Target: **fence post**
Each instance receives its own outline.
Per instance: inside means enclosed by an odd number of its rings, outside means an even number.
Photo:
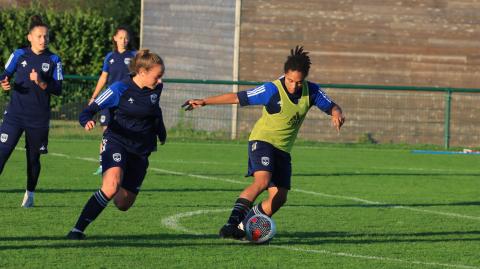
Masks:
[[[235,23],[234,44],[233,67],[233,80],[238,83],[239,78],[239,62],[240,40],[240,34],[241,12],[241,0],[236,0],[235,9]],[[238,105],[234,104],[232,106],[231,129],[231,139],[233,140],[237,138],[237,132],[238,110]],[[236,82],[232,88],[232,92],[237,93],[239,86]]]
[[[451,89],[447,89],[445,96],[445,106],[444,125],[444,145],[445,149],[448,149],[450,145],[450,131],[451,111],[451,101],[452,91]]]

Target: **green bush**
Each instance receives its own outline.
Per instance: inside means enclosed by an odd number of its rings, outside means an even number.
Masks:
[[[0,14],[0,39],[1,55],[0,64],[3,66],[11,53],[16,49],[28,45],[26,37],[30,21],[30,17],[35,14],[41,15],[43,19],[50,27],[50,35],[51,39],[49,47],[51,51],[57,54],[61,57],[64,68],[64,73],[69,74],[96,75],[100,73],[104,57],[107,52],[111,50],[110,38],[116,25],[112,18],[102,17],[99,12],[74,10],[59,12],[50,9],[46,10],[34,7],[23,9],[4,9]]]

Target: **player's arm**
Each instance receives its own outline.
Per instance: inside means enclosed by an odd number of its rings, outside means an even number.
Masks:
[[[318,87],[318,85],[312,83],[309,85],[310,91],[310,104],[317,106],[321,110],[330,115],[331,115],[331,120],[333,125],[337,130],[338,133],[345,121],[345,118],[342,111],[341,107],[335,103],[327,96],[325,92]]]
[[[93,119],[94,115],[99,111],[106,108],[109,108],[118,106],[119,101],[122,94],[127,89],[126,85],[120,82],[114,83],[108,88],[90,104],[80,113],[79,118],[79,124],[83,127],[88,131],[94,128],[95,122]]]
[[[229,93],[217,96],[210,97],[203,99],[191,99],[185,102],[182,107],[183,107],[187,110],[191,110],[205,105],[216,104],[240,104],[241,106],[254,105],[266,105],[271,97],[275,91],[275,86],[271,82],[267,83],[252,89],[235,93]]]
[[[208,105],[229,104],[238,104],[239,102],[238,98],[236,93],[226,93],[228,94],[224,94],[216,96],[207,97],[203,99],[190,99],[185,102],[182,106],[183,107],[187,110],[193,110],[193,109]]]
[[[163,145],[166,143],[167,135],[166,128],[164,124],[162,111],[160,107],[158,107],[157,117],[156,120],[156,124],[155,124],[157,136],[162,146]]]
[[[107,82],[108,78],[108,72],[102,71],[102,72],[97,83],[94,91],[89,101],[89,104],[93,103],[102,89],[103,89]]]
[[[0,84],[3,90],[7,91],[11,89],[11,86],[9,82],[9,78],[11,78],[16,71],[16,67],[20,56],[24,54],[24,50],[18,49],[12,53],[6,63],[4,72],[0,75]]]

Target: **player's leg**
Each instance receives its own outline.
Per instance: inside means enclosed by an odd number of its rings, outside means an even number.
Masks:
[[[34,206],[34,193],[38,182],[41,169],[40,155],[48,153],[48,138],[49,128],[34,128],[36,129],[27,128],[25,131],[25,143],[27,166],[27,182],[26,191],[21,206],[25,208],[29,208]]]
[[[88,225],[96,219],[108,204],[111,199],[116,195],[120,188],[125,168],[126,160],[124,157],[126,152],[120,147],[112,144],[108,144],[102,154],[102,166],[105,171],[103,174],[103,180],[102,187],[91,196],[84,207],[74,227],[67,236],[68,239],[80,240],[85,238],[84,232]]]
[[[109,109],[105,109],[100,111],[100,124],[102,127],[104,133],[107,128],[108,124],[110,120],[110,113]],[[100,164],[96,171],[92,174],[97,175],[101,175],[102,173],[101,155],[104,147],[104,142],[102,138],[102,142],[101,142],[99,147],[100,157]]]
[[[126,211],[133,205],[140,190],[142,184],[146,175],[147,169],[149,165],[148,156],[140,156],[133,154],[128,154],[126,167],[120,190],[118,192],[115,196],[114,201],[115,205],[118,209],[122,211]]]
[[[227,237],[242,238],[244,234],[242,230],[238,229],[238,225],[240,224],[251,209],[252,205],[255,200],[268,186],[271,179],[273,167],[273,162],[270,161],[273,155],[273,147],[269,143],[258,141],[249,141],[249,165],[248,163],[249,169],[247,176],[254,175],[254,182],[244,189],[235,203],[227,223],[221,228],[219,233],[220,237]]]
[[[6,163],[18,142],[24,130],[18,126],[10,124],[4,121],[0,127],[0,174],[2,173]]]
[[[254,214],[263,214],[271,217],[276,212],[286,203],[288,192],[291,186],[291,161],[290,154],[274,148],[274,152],[272,160],[274,163],[274,170],[268,186],[268,198],[252,208],[242,222],[244,227],[246,223]]]

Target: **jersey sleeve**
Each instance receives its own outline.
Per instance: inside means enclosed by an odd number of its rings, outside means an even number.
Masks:
[[[241,106],[254,105],[267,105],[270,99],[275,93],[277,91],[275,85],[269,82],[255,88],[237,93],[238,98]]]
[[[60,95],[62,91],[63,71],[63,69],[60,57],[56,55],[52,55],[51,58],[52,61],[54,66],[52,73],[52,78],[54,79],[49,80],[48,85],[46,90],[51,94],[58,95]]]
[[[334,103],[326,94],[317,84],[311,83],[309,81],[310,97],[310,102],[311,104],[316,106],[321,110],[326,113],[330,113],[329,112],[334,105]]]
[[[111,57],[112,53],[113,52],[111,52],[107,54],[104,60],[102,70],[103,72],[107,72],[108,74],[109,70],[109,61]]]
[[[100,110],[107,108],[115,107],[119,104],[120,98],[125,90],[129,87],[125,84],[121,82],[116,82],[111,85],[105,90],[95,99],[94,103],[95,103],[99,106]]]
[[[20,49],[17,49],[12,53],[6,63],[4,72],[0,75],[0,80],[6,79],[4,78],[7,76],[11,77],[14,73],[15,73],[17,64],[20,57],[25,53],[24,50]]]

